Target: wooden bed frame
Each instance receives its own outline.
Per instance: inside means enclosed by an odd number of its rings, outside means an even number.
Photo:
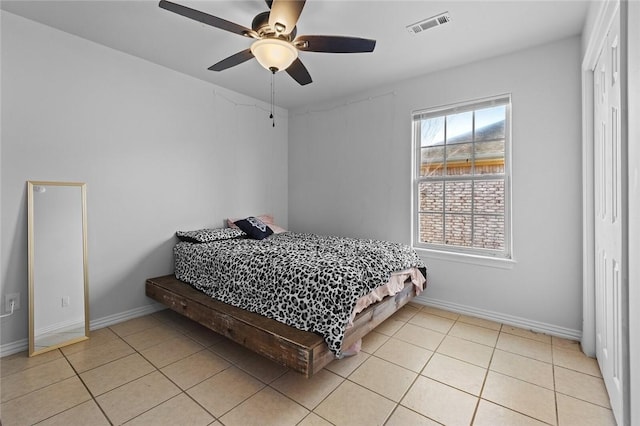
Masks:
[[[271,360],[309,377],[318,372],[336,358],[321,336],[312,332],[302,331],[272,319],[215,300],[171,275],[148,279],[146,283],[146,295],[166,305],[171,309]],[[347,329],[343,342],[343,347],[347,348],[360,339],[411,300],[416,295],[414,284],[408,279],[402,291],[370,306],[356,316],[353,327]]]

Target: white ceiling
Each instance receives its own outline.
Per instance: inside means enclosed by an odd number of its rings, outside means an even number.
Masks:
[[[297,26],[299,35],[343,35],[377,39],[374,53],[354,54],[334,54],[301,52],[300,57],[312,76],[313,83],[301,87],[285,73],[276,74],[276,103],[286,109],[345,96],[392,82],[515,51],[581,33],[586,16],[589,2],[580,0],[553,1],[549,0],[455,1],[307,0]],[[270,93],[270,73],[253,60],[221,72],[207,71],[208,67],[222,59],[250,46],[251,40],[186,18],[158,7],[158,1],[107,1],[89,0],[55,1],[3,0],[1,6],[3,10],[25,17],[198,78],[268,102]],[[264,0],[221,0],[207,1],[173,0],[178,3],[248,27],[256,14],[268,10]],[[451,22],[416,35],[409,34],[405,26],[446,11],[450,12]]]

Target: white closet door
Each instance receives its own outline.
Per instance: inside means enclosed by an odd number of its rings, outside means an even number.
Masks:
[[[621,212],[621,161],[619,52],[619,15],[614,19],[594,72],[594,164],[595,215],[596,335],[596,354],[610,398],[612,409],[619,424],[623,424],[623,355],[623,325],[622,264],[622,246],[623,242]]]

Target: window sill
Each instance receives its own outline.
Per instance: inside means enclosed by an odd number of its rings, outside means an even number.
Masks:
[[[512,269],[517,262],[513,259],[509,259],[485,256],[464,253],[448,252],[414,247],[414,250],[422,257],[428,259],[434,259],[482,266],[503,269]]]

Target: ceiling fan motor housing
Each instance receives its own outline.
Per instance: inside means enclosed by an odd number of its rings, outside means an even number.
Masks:
[[[252,22],[251,27],[261,38],[266,37],[275,37],[280,38],[286,41],[291,41],[295,38],[297,30],[296,26],[289,34],[285,35],[280,32],[276,32],[275,29],[271,28],[269,24],[269,20],[270,12],[266,11],[259,14],[255,16]]]

